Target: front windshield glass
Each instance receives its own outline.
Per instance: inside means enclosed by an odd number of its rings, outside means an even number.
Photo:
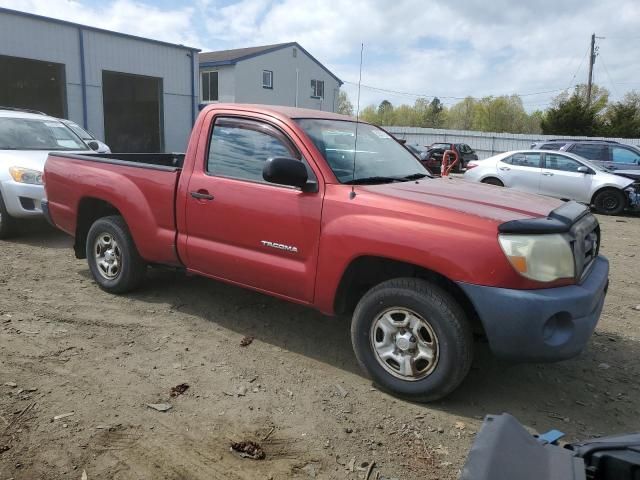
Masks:
[[[337,120],[317,119],[300,119],[296,121],[310,138],[324,157],[339,181],[343,183],[384,183],[422,178],[429,175],[427,171],[415,157],[388,134],[382,130],[372,125],[362,123],[358,124],[357,152],[355,136],[357,122]],[[354,173],[354,154],[355,158],[355,176]]]
[[[0,150],[54,150],[58,151],[73,150],[88,150],[87,146],[68,128],[62,122],[49,119],[39,119],[3,117],[0,121]]]
[[[82,139],[86,141],[96,140],[95,139],[90,133],[82,128],[78,125],[72,122],[65,122],[66,125],[77,135]]]

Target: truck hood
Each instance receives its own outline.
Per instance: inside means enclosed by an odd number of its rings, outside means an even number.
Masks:
[[[38,150],[0,150],[0,169],[5,170],[13,166],[26,168],[43,171],[45,163],[50,152],[49,150],[44,151]],[[65,150],[64,153],[87,153],[91,151],[69,151]]]
[[[399,200],[462,212],[473,216],[482,217],[500,222],[528,218],[546,217],[551,211],[561,206],[564,202],[553,198],[519,192],[511,189],[467,181],[454,178],[436,178],[414,182],[394,183],[362,187],[365,191]],[[411,211],[411,207],[407,206],[406,211]]]

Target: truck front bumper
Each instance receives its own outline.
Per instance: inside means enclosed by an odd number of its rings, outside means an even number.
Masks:
[[[491,350],[496,356],[516,361],[526,361],[547,362],[563,360],[576,356],[584,349],[592,334],[601,314],[608,286],[609,263],[605,257],[600,256],[595,259],[592,270],[582,284],[539,290],[517,290],[458,283],[471,300],[480,318],[487,336]]]
[[[42,216],[41,201],[44,196],[44,186],[20,183],[10,180],[0,182],[0,188],[7,211],[12,217],[21,218],[29,218]]]

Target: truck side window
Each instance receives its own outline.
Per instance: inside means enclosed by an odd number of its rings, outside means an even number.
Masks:
[[[258,182],[264,182],[262,174],[265,161],[270,158],[279,157],[301,158],[299,154],[284,135],[275,128],[262,122],[237,118],[219,118],[215,122],[210,140],[207,168],[207,172],[213,175],[228,177]]]

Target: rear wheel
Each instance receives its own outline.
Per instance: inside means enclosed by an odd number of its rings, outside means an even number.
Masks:
[[[352,342],[359,364],[382,389],[414,401],[432,401],[442,398],[454,390],[466,376],[471,366],[473,345],[471,331],[463,310],[447,292],[424,280],[413,278],[402,278],[384,282],[366,293],[359,303],[354,313],[351,330]]]
[[[0,239],[4,239],[9,238],[15,234],[17,229],[17,221],[14,217],[10,216],[7,210],[3,200],[1,192],[0,193]]]
[[[501,187],[504,187],[504,183],[500,180],[497,178],[493,177],[489,177],[482,180],[482,183]]]
[[[599,192],[594,196],[593,203],[596,210],[599,213],[607,215],[617,215],[623,212],[626,205],[626,200],[623,192],[615,189],[606,189]]]
[[[88,232],[86,245],[87,259],[93,278],[103,290],[116,294],[125,293],[137,288],[144,278],[146,270],[146,265],[137,250],[125,221],[119,216],[108,216],[95,221]]]

